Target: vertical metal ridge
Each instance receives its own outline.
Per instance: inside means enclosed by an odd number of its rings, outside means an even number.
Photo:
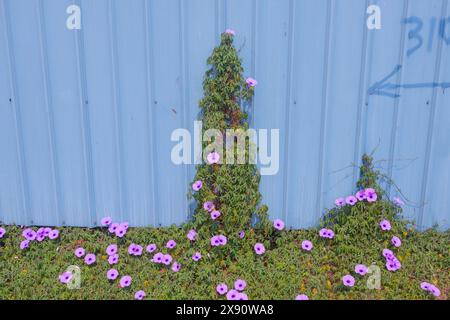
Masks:
[[[180,89],[181,103],[181,116],[183,125],[187,127],[187,119],[189,99],[189,93],[187,89],[187,79],[189,72],[189,66],[186,60],[186,54],[187,47],[186,40],[186,36],[185,32],[188,33],[188,26],[186,22],[186,8],[183,3],[183,0],[179,0],[179,30],[180,52],[179,50],[180,58],[181,79],[182,78]],[[188,180],[189,166],[184,166],[183,175],[185,188],[187,188]],[[189,204],[186,198],[187,197],[183,197],[184,206],[186,211],[186,218],[190,217],[189,216]]]
[[[282,215],[283,219],[287,224],[287,220],[288,216],[287,214],[288,188],[288,178],[289,160],[288,162],[289,151],[290,119],[291,94],[292,86],[292,80],[293,74],[292,69],[294,52],[293,45],[295,17],[294,15],[295,9],[295,4],[294,0],[289,0],[289,16],[288,35],[289,33],[288,42],[287,69],[286,72],[287,77],[286,94],[286,102],[285,106],[286,110],[285,121],[285,148],[284,157],[283,180],[283,192]]]
[[[388,176],[390,180],[392,179],[393,171],[394,154],[395,152],[397,131],[399,107],[399,99],[394,100],[394,112],[392,122],[392,127],[391,132],[389,153],[388,164]],[[406,27],[404,23],[402,23],[401,30],[401,38],[398,64],[402,66],[404,56],[405,46],[405,31]],[[402,21],[405,19],[408,13],[409,4],[409,0],[405,0],[404,5],[402,16]],[[396,79],[396,83],[400,83],[403,77],[403,67],[398,73]],[[387,186],[387,193],[390,197],[391,193],[391,186],[390,182]],[[400,88],[397,88],[396,94]]]
[[[214,4],[215,4],[214,7],[215,27],[215,41],[217,46],[220,42],[220,38],[219,23],[220,25],[219,18],[219,1],[221,0],[216,0]]]
[[[432,140],[434,136],[434,125],[436,113],[436,105],[437,93],[438,87],[432,88],[431,106],[428,127],[426,147],[424,168],[423,170],[422,183],[420,197],[420,201],[421,205],[419,211],[417,222],[419,229],[423,227],[423,219],[425,203],[425,198],[427,190],[430,161]],[[442,56],[442,51],[443,41],[438,41],[438,45],[436,59],[435,63],[434,78],[433,82],[435,83],[439,81],[440,77],[440,68]],[[446,17],[447,7],[448,2],[445,0],[442,2],[441,13],[441,17]]]
[[[359,170],[358,165],[360,161],[361,145],[363,131],[363,127],[366,128],[366,125],[362,126],[362,120],[364,113],[365,115],[364,108],[363,97],[365,97],[366,72],[367,64],[367,45],[368,47],[367,32],[368,34],[367,28],[364,22],[366,15],[364,11],[363,20],[363,42],[361,54],[360,73],[357,106],[357,118],[355,139],[354,154],[354,163],[355,165],[353,169],[353,187],[355,186],[358,179],[359,174]],[[369,4],[369,0],[366,0],[365,7],[367,8]]]
[[[5,23],[5,32],[6,46],[8,58],[7,62],[9,69],[11,99],[11,103],[13,108],[16,143],[16,149],[18,161],[18,168],[20,179],[20,186],[22,194],[22,199],[23,211],[22,216],[18,219],[25,224],[28,220],[30,225],[33,222],[30,201],[30,188],[28,180],[28,176],[24,148],[23,127],[20,111],[19,112],[20,106],[19,96],[17,92],[17,80],[15,68],[15,56],[12,41],[11,28],[11,24],[9,16],[7,13],[7,1],[0,1],[0,3]]]
[[[223,8],[222,15],[223,25],[223,29],[221,30],[225,30],[228,26],[228,17],[227,13],[228,7],[227,2],[228,4],[227,0],[223,0]]]
[[[123,150],[120,117],[119,85],[118,84],[117,55],[116,32],[114,25],[113,11],[114,9],[113,4],[113,0],[108,0],[108,13],[110,33],[110,37],[111,53],[110,57],[111,61],[112,83],[112,92],[115,126],[115,132],[116,158],[118,165],[117,179],[118,183],[119,201],[119,205],[120,211],[118,215],[123,221],[124,213],[124,208],[126,207],[123,183],[124,183],[122,151]]]
[[[42,0],[37,0],[37,8],[38,12],[37,16],[41,58],[42,64],[43,81],[46,110],[47,110],[48,127],[47,127],[50,144],[50,162],[52,170],[52,177],[54,188],[54,194],[57,211],[56,216],[56,225],[59,225],[61,220],[59,216],[64,214],[64,213],[61,207],[61,192],[60,188],[61,186],[60,181],[55,138],[55,131],[53,105],[51,95],[51,84],[49,78],[49,68],[47,50],[47,44],[43,22],[45,21],[44,17]]]
[[[334,8],[334,1],[330,0],[327,5],[327,21],[326,25],[325,46],[324,58],[322,88],[321,118],[320,130],[319,157],[318,182],[317,186],[316,199],[316,217],[320,218],[322,215],[321,208],[322,204],[322,191],[324,164],[324,141],[326,132],[327,108],[328,101],[327,97],[328,93],[328,70],[330,50],[331,34],[331,28],[333,16],[332,15],[332,8]]]
[[[155,175],[156,171],[154,158],[156,154],[154,139],[156,138],[155,130],[154,113],[152,111],[154,90],[153,67],[153,57],[152,40],[150,24],[150,6],[147,0],[143,0],[144,4],[145,25],[146,59],[147,94],[147,130],[150,135],[150,138],[147,147],[148,158],[150,162],[150,172],[151,176],[149,182],[152,186],[152,195],[151,193],[153,210],[153,222],[154,226],[157,226],[159,222],[158,212],[157,208],[158,208],[157,202],[158,200]]]

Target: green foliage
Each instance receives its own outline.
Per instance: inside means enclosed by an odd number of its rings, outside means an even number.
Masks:
[[[206,163],[197,165],[197,173],[194,181],[200,180],[204,183],[200,191],[193,193],[197,206],[194,216],[194,228],[206,238],[216,234],[223,234],[227,236],[229,241],[227,248],[232,248],[228,255],[232,255],[239,242],[238,231],[250,229],[252,222],[255,217],[261,222],[259,226],[268,225],[267,218],[267,208],[259,207],[261,196],[258,189],[260,180],[260,176],[256,166],[248,161],[243,164],[228,164],[230,158],[238,162],[237,142],[231,146],[227,144],[226,134],[227,130],[232,129],[236,130],[236,135],[245,140],[245,150],[243,157],[248,160],[254,156],[255,147],[243,134],[248,129],[247,114],[242,110],[241,105],[248,103],[253,95],[253,87],[247,86],[242,74],[243,70],[239,56],[233,45],[233,36],[224,32],[221,38],[221,43],[207,60],[210,68],[206,73],[203,84],[204,96],[199,104],[202,110],[200,119],[203,123],[203,132],[210,129],[217,129],[220,133],[215,138],[214,143],[225,144],[224,151],[220,148],[216,149],[223,161],[227,160],[227,164],[210,164]],[[220,211],[221,215],[218,219],[212,220],[208,211],[203,208],[203,204],[208,201],[213,201],[216,210]],[[209,142],[205,140],[203,150],[208,146]]]

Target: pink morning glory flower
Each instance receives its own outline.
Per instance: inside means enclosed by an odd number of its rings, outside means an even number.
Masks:
[[[335,201],[335,205],[339,207],[342,206],[346,205],[345,204],[345,199],[343,198],[337,198]]]
[[[221,245],[226,245],[227,243],[227,237],[223,235],[219,235],[218,238],[220,246]]]
[[[216,210],[212,211],[210,214],[212,219],[214,220],[218,218],[221,214],[220,215],[220,211]]]
[[[198,180],[194,182],[192,186],[192,189],[195,191],[199,191],[202,187],[203,184],[201,180]]]
[[[59,281],[64,284],[65,284],[69,283],[72,278],[72,276],[73,276],[71,272],[67,271],[63,273],[64,274],[59,275]]]
[[[117,223],[113,223],[109,225],[108,231],[111,233],[115,233],[118,228],[119,228],[119,224]]]
[[[56,229],[55,229],[51,231],[48,236],[49,238],[49,239],[53,240],[57,238],[58,238],[59,234],[59,231]]]
[[[130,286],[132,282],[132,280],[131,276],[127,275],[124,276],[120,279],[119,286],[122,288]]]
[[[207,160],[209,164],[214,164],[218,163],[220,159],[220,155],[216,152],[215,151],[210,153],[207,156]]]
[[[197,236],[197,232],[194,230],[192,229],[188,232],[187,237],[190,241],[195,241]]]
[[[84,256],[85,254],[85,249],[81,247],[80,247],[76,249],[75,249],[74,253],[76,257],[80,258]]]
[[[302,249],[307,251],[311,251],[313,247],[313,246],[312,242],[308,240],[304,240],[301,245]]]
[[[256,243],[254,246],[254,250],[256,254],[260,255],[264,254],[266,250],[263,244],[261,243]]]
[[[177,243],[173,240],[169,240],[166,245],[167,248],[171,249],[175,248],[176,244]]]
[[[331,229],[323,228],[319,231],[319,236],[323,238],[327,238],[331,239],[334,238],[334,233]]]
[[[234,288],[238,291],[243,291],[246,287],[246,281],[241,279],[237,279],[234,284]]]
[[[210,212],[214,209],[214,205],[212,201],[208,201],[204,203],[203,208],[209,212]]]
[[[115,232],[115,235],[120,238],[122,238],[126,233],[127,229],[123,226],[119,225],[119,228],[118,226]]]
[[[160,252],[159,252],[155,254],[151,260],[153,262],[158,263],[162,263],[164,256],[164,254]]]
[[[361,190],[359,191],[355,194],[355,196],[359,201],[362,201],[366,199],[367,197],[367,196],[364,190]]]
[[[228,301],[229,300],[236,300],[239,295],[239,292],[233,289],[229,290],[231,291],[228,291],[226,295]]]
[[[429,285],[429,290],[435,297],[439,297],[441,293],[440,289],[439,289],[435,286],[432,284]]]
[[[109,226],[112,222],[112,218],[108,216],[109,217],[103,217],[101,220],[101,225],[104,226]]]
[[[394,255],[392,251],[388,249],[383,249],[382,253],[383,257],[385,257],[387,259],[393,257],[394,257]]]
[[[285,223],[280,219],[275,219],[273,223],[274,228],[281,231],[282,230],[284,229],[285,225]]]
[[[108,258],[108,262],[110,265],[117,264],[119,260],[119,255],[117,254],[112,254],[114,255],[110,255]]]
[[[172,265],[171,270],[174,272],[176,272],[180,271],[181,267],[181,263],[180,265],[179,263],[175,261]]]
[[[139,256],[142,254],[143,250],[142,246],[135,244],[130,244],[129,249],[128,247],[128,252],[130,255]]]
[[[348,275],[345,275],[342,279],[343,284],[348,287],[353,287],[355,283],[355,280],[353,276],[346,274]]]
[[[393,236],[391,240],[391,243],[396,247],[400,247],[402,242],[401,241],[399,237],[395,236]]]
[[[355,196],[351,195],[351,196],[346,197],[345,201],[347,205],[348,204],[352,206],[357,203],[358,200],[357,199]]]
[[[368,269],[365,265],[361,264],[359,264],[355,266],[355,272],[360,275],[365,275],[367,273]]]
[[[26,228],[28,229],[23,230],[22,235],[24,238],[30,241],[31,241],[35,240],[36,236],[37,235],[35,231],[30,228]]]
[[[171,255],[169,254],[165,254],[162,258],[162,263],[165,265],[169,265],[171,263],[173,259]]]
[[[229,28],[225,30],[225,33],[230,35],[235,36],[235,31],[232,29]]]
[[[85,264],[90,265],[91,265],[96,262],[96,258],[95,254],[90,253],[86,255],[84,260]]]
[[[245,233],[242,229],[238,234],[239,238],[242,239],[245,237]]]
[[[29,246],[30,240],[26,240],[28,239],[24,240],[20,243],[20,249],[23,250],[28,248]]]
[[[146,294],[145,293],[143,290],[140,290],[136,292],[134,297],[135,297],[136,300],[143,300]]]
[[[248,300],[248,298],[247,294],[246,294],[243,292],[239,292],[237,298],[236,296],[236,300]]]
[[[0,238],[3,238],[6,233],[6,230],[4,228],[0,227]]]
[[[211,236],[210,242],[212,246],[218,246],[220,245],[220,241],[218,237],[219,236],[213,236],[212,238]]]
[[[118,275],[119,277],[119,272],[115,269],[112,268],[107,271],[107,279],[109,280],[113,280],[117,279]]]
[[[250,77],[249,76],[246,80],[247,85],[250,87],[255,87],[258,83],[256,79]]]
[[[201,258],[202,257],[200,252],[196,252],[192,257],[193,260],[195,261],[199,261]]]
[[[389,221],[385,219],[380,222],[380,226],[383,231],[387,231],[391,229],[391,225]]]
[[[309,297],[307,295],[303,294],[300,294],[296,296],[295,300],[309,300]]]
[[[366,189],[365,190],[366,198],[368,202],[375,202],[377,200],[377,196],[376,191],[372,188],[368,188]]]
[[[154,243],[150,244],[146,247],[146,251],[149,253],[151,253],[155,251],[157,247],[156,244],[152,244]]]
[[[111,256],[117,253],[118,249],[117,245],[115,244],[111,244],[106,248],[106,252],[108,256]]]
[[[226,284],[224,283],[219,283],[221,284],[217,285],[216,290],[219,295],[223,295],[227,293],[228,292],[228,288]]]

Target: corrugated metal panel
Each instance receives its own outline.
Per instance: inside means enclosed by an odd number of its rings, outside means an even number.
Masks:
[[[280,170],[275,176],[263,176],[261,190],[273,216],[285,219],[290,227],[306,227],[315,224],[325,208],[332,206],[335,198],[353,192],[358,173],[354,164],[359,164],[362,153],[374,150],[377,163],[415,205],[406,208],[407,217],[416,219],[421,227],[437,223],[446,228],[450,226],[450,96],[445,89],[450,81],[450,6],[447,0],[422,1],[302,0],[131,0],[0,0],[0,220],[4,223],[94,226],[106,213],[135,225],[166,225],[185,221],[192,207],[186,198],[188,184],[195,172],[194,166],[176,166],[170,160],[172,130],[183,127],[192,130],[202,92],[201,85],[206,59],[219,40],[219,35],[227,26],[237,30],[236,40],[247,74],[259,80],[250,118],[255,128],[280,128]],[[368,31],[366,8],[371,4],[378,4],[382,11],[382,29]],[[81,7],[82,30],[68,30],[66,8],[74,3]],[[395,188],[390,188],[392,196],[399,193]]]

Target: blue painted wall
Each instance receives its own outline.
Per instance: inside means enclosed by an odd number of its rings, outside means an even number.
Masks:
[[[202,91],[201,85],[207,57],[218,42],[220,34],[227,26],[236,30],[235,44],[239,48],[247,75],[259,80],[250,118],[255,128],[279,128],[281,141],[279,174],[262,177],[261,191],[273,217],[281,217],[293,228],[315,225],[325,208],[332,206],[335,198],[353,192],[358,173],[356,167],[362,154],[376,149],[377,167],[394,180],[410,202],[405,214],[423,228],[438,223],[444,228],[450,227],[450,6],[447,0],[374,1],[354,0],[148,0],[0,0],[0,219],[2,223],[93,226],[106,214],[139,226],[181,223],[189,217],[188,184],[195,172],[194,166],[176,166],[170,162],[171,130],[182,127],[192,129]],[[365,9],[371,4],[378,4],[382,11],[382,30],[367,30]],[[82,30],[68,30],[66,8],[73,2],[81,7]],[[391,196],[399,195],[395,187],[391,187]]]

